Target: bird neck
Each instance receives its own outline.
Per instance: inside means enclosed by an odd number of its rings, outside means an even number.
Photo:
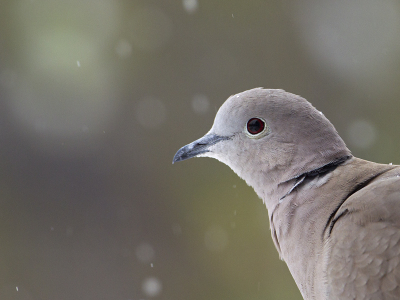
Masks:
[[[259,174],[250,178],[244,178],[249,185],[253,187],[258,196],[263,200],[267,207],[268,211],[273,211],[277,205],[284,201],[286,197],[295,191],[303,185],[317,177],[321,177],[328,174],[336,169],[338,166],[343,164],[353,157],[350,153],[345,152],[343,155],[333,159],[324,164],[314,164],[314,168],[308,169],[304,168],[305,172],[298,174],[290,171],[294,169],[288,168],[270,171],[267,172],[263,171]],[[271,176],[270,173],[277,175],[278,176]]]
[[[289,188],[287,192],[278,200],[280,204],[284,199],[284,198],[290,194],[302,185],[310,181],[315,179],[317,177],[324,176],[333,171],[340,165],[348,160],[353,156],[349,155],[346,155],[322,166],[307,172],[303,173],[292,178],[284,182],[279,183],[278,185],[285,185],[289,184]]]

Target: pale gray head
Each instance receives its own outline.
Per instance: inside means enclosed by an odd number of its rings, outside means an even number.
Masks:
[[[217,113],[211,130],[203,137],[181,148],[174,157],[173,163],[193,157],[213,157],[226,164],[256,190],[259,196],[263,198],[265,196],[261,186],[278,184],[289,180],[322,167],[343,157],[351,154],[333,126],[325,116],[304,99],[299,96],[281,90],[256,88],[232,96],[226,100]]]

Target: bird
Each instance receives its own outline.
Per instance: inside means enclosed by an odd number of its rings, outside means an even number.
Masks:
[[[179,149],[173,159],[173,163],[196,157],[212,157],[227,165],[253,189],[266,205],[272,238],[280,257],[287,265],[304,299],[400,299],[400,166],[370,162],[353,156],[331,122],[306,99],[280,89],[255,88],[230,96],[218,110],[212,127],[204,136]]]

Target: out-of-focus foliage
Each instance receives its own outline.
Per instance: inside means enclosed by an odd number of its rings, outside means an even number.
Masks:
[[[400,4],[393,0],[318,1],[314,0],[286,1],[139,0],[129,1],[101,0],[0,0],[0,245],[0,299],[40,300],[45,299],[233,299],[301,299],[300,295],[284,263],[279,260],[270,237],[267,211],[253,191],[224,165],[210,159],[195,159],[171,166],[172,157],[178,148],[202,136],[211,126],[216,110],[229,95],[254,87],[281,88],[306,97],[332,121],[356,156],[385,163],[399,163],[400,136],[398,132],[400,103]]]

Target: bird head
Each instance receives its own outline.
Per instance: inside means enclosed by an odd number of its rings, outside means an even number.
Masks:
[[[319,168],[340,158],[351,154],[333,126],[326,117],[302,97],[281,90],[256,88],[229,97],[217,112],[213,125],[209,132],[201,138],[179,149],[173,159],[173,163],[194,157],[210,157],[215,158],[227,165],[256,190],[259,196],[263,198],[261,186],[265,186],[266,183],[278,183],[288,181],[303,174]]]

